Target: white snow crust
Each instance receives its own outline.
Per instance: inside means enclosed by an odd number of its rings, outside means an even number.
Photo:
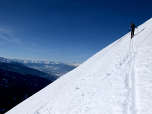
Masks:
[[[135,31],[135,35],[131,41],[130,36],[130,32],[94,55],[82,64],[73,70],[69,72],[51,84],[35,94],[12,109],[5,114],[152,114],[152,19],[150,19],[138,27]]]

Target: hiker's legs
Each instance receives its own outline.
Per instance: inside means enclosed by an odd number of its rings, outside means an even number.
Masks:
[[[132,28],[131,31],[131,39],[134,35],[134,28]]]

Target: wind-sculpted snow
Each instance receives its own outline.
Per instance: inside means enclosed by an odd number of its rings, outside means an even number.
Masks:
[[[113,43],[102,50],[90,58],[85,62],[78,67],[57,80],[45,88],[23,102],[5,114],[8,114],[63,114],[152,114],[152,66],[152,19],[150,19],[135,30],[135,35],[131,41],[130,37],[130,33],[127,34]]]

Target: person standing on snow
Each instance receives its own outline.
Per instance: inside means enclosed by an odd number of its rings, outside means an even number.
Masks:
[[[133,22],[132,22],[130,27],[131,31],[131,40],[134,35],[134,31],[136,26],[135,26]]]

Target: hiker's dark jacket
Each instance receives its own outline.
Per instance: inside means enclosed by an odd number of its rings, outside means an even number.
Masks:
[[[131,29],[135,28],[135,27],[134,23],[131,23],[131,28],[130,26]]]

